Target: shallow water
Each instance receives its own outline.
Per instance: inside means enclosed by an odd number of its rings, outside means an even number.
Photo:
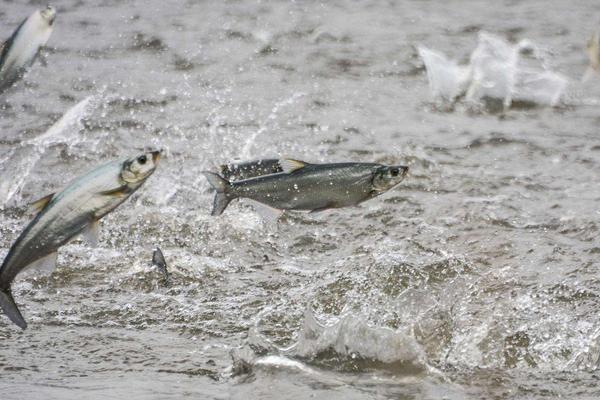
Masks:
[[[24,276],[15,283],[13,293],[30,326],[24,333],[0,318],[0,391],[2,399],[155,398],[210,398],[469,399],[598,398],[600,339],[598,259],[600,142],[597,137],[600,78],[579,85],[587,65],[584,44],[597,24],[596,2],[531,1],[475,2],[464,1],[360,2],[212,2],[112,1],[82,2],[56,1],[58,16],[44,65],[37,62],[28,77],[0,100],[0,198],[0,254],[2,258],[29,218],[24,205],[64,186],[69,179],[107,160],[136,153],[146,146],[161,146],[166,152],[157,173],[130,200],[104,219],[100,246],[93,250],[79,240],[59,250],[58,268],[50,277]],[[356,161],[410,164],[410,175],[397,189],[359,206],[317,214],[290,213],[275,227],[264,222],[246,203],[236,202],[219,218],[209,217],[212,193],[199,172],[230,160],[281,156],[317,161]],[[514,105],[508,110],[439,105],[431,99],[416,45],[431,47],[463,63],[474,47],[479,29],[516,41],[529,39],[546,51],[548,67],[570,78],[569,90],[559,108]],[[1,36],[7,38],[20,20],[41,5],[12,2],[0,6]],[[153,248],[161,246],[172,274],[169,286],[150,262]],[[78,107],[66,119],[59,120],[71,107]]]

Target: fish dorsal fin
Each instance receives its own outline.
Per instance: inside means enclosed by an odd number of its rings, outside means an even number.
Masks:
[[[29,204],[30,208],[33,212],[34,212],[38,213],[44,210],[45,208],[52,199],[56,193],[52,193],[39,199]]]
[[[100,229],[99,220],[95,220],[89,224],[81,234],[84,240],[92,247],[97,247],[99,242],[100,234]]]
[[[309,164],[302,161],[293,159],[281,159],[280,158],[279,163],[281,167],[285,173],[290,173],[298,170],[304,167]]]

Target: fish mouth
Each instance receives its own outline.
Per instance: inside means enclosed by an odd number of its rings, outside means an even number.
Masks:
[[[155,150],[157,151],[152,151],[151,153],[153,161],[155,164],[159,162],[161,157],[162,150]]]
[[[48,5],[47,8],[42,11],[42,14],[46,20],[47,20],[49,25],[52,26],[56,18],[56,11],[52,6]]]

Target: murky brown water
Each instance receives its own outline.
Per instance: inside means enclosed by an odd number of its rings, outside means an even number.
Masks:
[[[78,241],[60,249],[58,269],[49,277],[24,277],[14,284],[14,295],[31,327],[23,333],[0,317],[0,398],[5,399],[153,398],[270,399],[294,398],[372,399],[470,399],[597,398],[600,337],[598,260],[600,151],[599,127],[600,77],[583,86],[578,82],[586,67],[585,42],[597,25],[600,6],[595,2],[531,1],[302,2],[55,1],[58,17],[44,66],[37,63],[25,81],[1,98],[0,123],[1,196],[4,207],[0,214],[1,258],[29,219],[24,204],[64,186],[69,179],[105,161],[134,153],[145,146],[161,146],[166,154],[157,172],[133,198],[104,220],[100,247],[93,249]],[[314,161],[356,161],[410,164],[411,174],[396,190],[357,207],[313,215],[290,213],[275,227],[266,224],[246,205],[237,201],[219,218],[209,217],[212,193],[199,172],[235,158],[248,159],[281,155]],[[481,28],[512,40],[529,39],[546,51],[548,66],[570,78],[571,86],[560,108],[514,107],[506,112],[481,112],[459,104],[451,110],[432,104],[424,71],[414,46],[423,44],[463,61],[469,56]],[[8,37],[20,20],[42,4],[0,3],[1,37]],[[173,275],[170,287],[149,264],[154,247],[161,246]],[[92,95],[88,102],[43,138],[42,134],[71,107]]]

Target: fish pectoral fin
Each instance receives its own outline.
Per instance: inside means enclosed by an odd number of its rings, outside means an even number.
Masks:
[[[58,252],[53,252],[48,255],[41,258],[26,266],[24,270],[34,270],[43,275],[48,275],[52,273],[56,266],[57,256],[58,258]]]
[[[291,159],[281,159],[280,158],[279,163],[282,169],[285,173],[290,173],[305,167],[308,163],[299,160]]]
[[[95,220],[89,224],[81,234],[84,240],[92,247],[97,247],[99,243],[100,239],[100,227],[99,220]]]
[[[52,199],[56,193],[52,193],[39,199],[31,203],[30,204],[29,206],[32,211],[38,213],[44,210],[44,209],[47,205]]]
[[[336,208],[335,205],[331,204],[329,204],[323,207],[317,208],[310,211],[309,214],[312,214],[321,212],[334,208]]]
[[[113,189],[101,192],[98,194],[108,196],[121,197],[129,195],[132,191],[127,184]]]

